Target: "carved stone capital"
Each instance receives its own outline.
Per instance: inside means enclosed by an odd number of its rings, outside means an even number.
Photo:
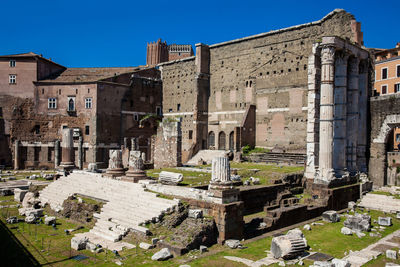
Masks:
[[[334,46],[330,45],[325,45],[327,46],[323,46],[321,52],[321,63],[324,64],[333,64],[334,62],[336,49]]]

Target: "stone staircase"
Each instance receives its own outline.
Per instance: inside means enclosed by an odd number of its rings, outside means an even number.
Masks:
[[[400,199],[396,199],[392,196],[380,195],[379,194],[367,193],[362,199],[359,205],[359,206],[375,210],[378,210],[390,213],[393,212],[400,212]]]
[[[134,231],[145,234],[148,234],[148,229],[142,226],[145,223],[158,221],[164,213],[172,211],[179,202],[179,200],[172,200],[156,197],[155,193],[145,191],[141,184],[121,181],[103,177],[99,174],[80,171],[75,171],[67,177],[62,177],[49,185],[40,192],[39,200],[43,203],[48,203],[53,210],[62,210],[62,204],[70,195],[79,194],[107,201],[103,206],[100,213],[93,215],[97,220],[94,227],[87,233],[83,233],[89,240],[94,239],[97,244],[100,243],[104,247],[110,247],[110,243],[117,242],[130,231]]]
[[[222,157],[226,155],[229,151],[221,150],[200,150],[197,154],[190,159],[185,165],[188,165],[197,166],[200,159],[201,159],[207,163],[207,164],[211,164],[213,158],[218,157]]]

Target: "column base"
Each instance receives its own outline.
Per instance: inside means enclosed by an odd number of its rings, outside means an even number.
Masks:
[[[125,172],[123,168],[119,168],[115,169],[108,169],[107,168],[106,173],[105,175],[114,178],[112,177],[117,177],[124,176],[125,174]]]
[[[131,182],[136,183],[140,180],[143,180],[148,178],[143,170],[133,170],[129,169],[126,173],[126,175],[122,177],[121,178],[122,181],[127,181]]]

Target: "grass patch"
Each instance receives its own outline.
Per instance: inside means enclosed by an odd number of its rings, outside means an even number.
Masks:
[[[148,170],[146,171],[146,175],[154,178],[158,178],[161,171],[165,171],[179,173],[183,174],[184,178],[180,185],[185,186],[189,186],[206,185],[208,184],[211,178],[211,173],[199,172],[182,170],[174,168],[163,168],[161,169],[156,169]]]
[[[287,166],[267,165],[263,163],[238,163],[230,162],[231,168],[235,168],[238,169],[238,173],[242,178],[243,181],[252,177],[260,179],[260,184],[265,185],[273,184],[273,181],[282,178],[282,176],[286,174],[300,172],[304,171],[304,167],[300,166]],[[160,172],[165,171],[174,172],[183,174],[184,178],[180,185],[185,186],[192,186],[207,185],[212,177],[210,173],[181,170],[174,168],[163,168],[161,169],[153,169],[145,171],[148,177],[158,178]]]

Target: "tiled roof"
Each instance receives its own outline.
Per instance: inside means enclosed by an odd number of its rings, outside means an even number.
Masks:
[[[99,67],[101,68],[68,68],[63,72],[57,76],[53,78],[39,81],[41,82],[94,82],[122,74],[137,71],[140,67],[103,67],[105,68]]]

